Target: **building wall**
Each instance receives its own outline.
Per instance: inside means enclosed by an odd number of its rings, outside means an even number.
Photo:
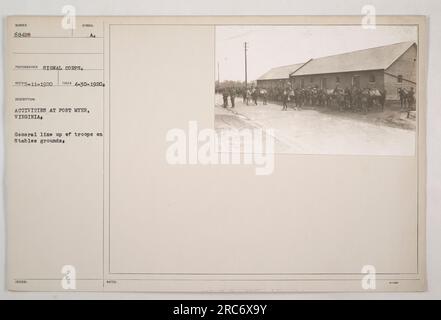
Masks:
[[[315,87],[322,88],[322,83],[323,79],[326,79],[326,89],[333,89],[337,86],[343,89],[347,87],[350,88],[352,87],[354,77],[358,77],[359,81],[359,88],[373,88],[384,89],[384,74],[382,70],[375,70],[373,71],[347,72],[343,73],[324,74],[314,75],[297,76],[293,76],[291,81],[293,82],[295,88],[302,88],[302,78],[304,82],[304,88]],[[374,77],[374,81],[371,81],[371,77]]]
[[[385,71],[385,88],[387,95],[387,99],[391,100],[395,100],[399,99],[398,94],[398,88],[404,88],[409,90],[412,86],[416,91],[417,67],[417,49],[416,45],[413,45]],[[401,81],[400,83],[399,76],[401,76]]]
[[[341,88],[352,87],[354,77],[359,76],[359,88],[377,88],[382,90],[386,90],[386,98],[389,100],[395,100],[399,99],[398,94],[398,88],[403,88],[410,89],[412,86],[416,91],[417,67],[417,48],[414,44],[386,70],[363,71],[327,74],[308,75],[300,76],[291,76],[290,81],[295,88],[302,88],[302,79],[304,82],[304,88],[316,87],[321,88],[323,79],[326,79],[326,89],[333,89],[337,86]],[[273,79],[275,80],[257,80],[257,86],[268,88],[280,87],[288,84],[287,80]],[[372,75],[376,81],[371,81]]]
[[[400,84],[400,81],[399,83],[396,77],[386,74],[385,75],[385,82],[386,98],[389,100],[399,100],[398,91],[399,88],[403,88],[407,90],[410,90],[413,86],[413,88],[416,92],[416,84],[408,81],[403,80]]]

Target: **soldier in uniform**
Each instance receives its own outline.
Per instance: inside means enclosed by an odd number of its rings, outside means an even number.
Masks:
[[[235,106],[235,100],[236,90],[235,88],[231,88],[229,92],[230,99],[231,103],[231,107],[234,108]]]
[[[406,90],[402,88],[398,88],[398,93],[400,100],[401,111],[404,111],[406,106],[407,98],[407,92]]]
[[[409,103],[408,101],[409,106],[413,111],[415,107],[415,92],[413,87],[411,87],[408,93],[408,97]]]
[[[249,103],[251,97],[251,93],[250,89],[246,89],[246,103],[248,107]]]
[[[351,95],[352,99],[352,104],[355,112],[356,111],[361,109],[361,92],[360,90],[357,86],[353,86],[352,89]]]
[[[416,105],[415,92],[413,87],[412,86],[407,94],[408,107],[407,112],[407,118],[410,118],[410,112],[414,110],[416,110]]]
[[[262,97],[263,101],[263,105],[267,105],[267,101],[268,91],[264,88],[262,89],[261,89],[260,93]]]
[[[258,104],[257,102],[258,96],[258,90],[257,88],[253,88],[252,94],[252,98],[254,103],[257,107]]]
[[[383,112],[384,110],[384,108],[386,100],[386,95],[387,93],[385,89],[381,90],[380,89],[380,94],[381,94],[380,98],[380,102],[382,110]]]
[[[344,108],[347,109],[351,109],[352,107],[352,98],[350,89],[346,86],[344,90]]]
[[[292,103],[290,104],[295,104],[295,92],[292,88],[288,88],[290,89],[287,89],[288,93],[288,101]],[[297,105],[294,106],[295,110],[299,110],[298,109]]]
[[[282,111],[286,111],[288,106],[289,93],[287,89],[286,88],[283,92],[282,98],[283,106]]]

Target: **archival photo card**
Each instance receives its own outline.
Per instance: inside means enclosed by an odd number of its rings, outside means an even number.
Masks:
[[[207,292],[421,291],[426,289],[425,252],[425,202],[426,18],[411,16],[377,17],[375,25],[364,25],[362,17],[346,16],[90,17],[76,17],[75,29],[65,17],[15,16],[7,18],[5,126],[8,289],[16,291]]]

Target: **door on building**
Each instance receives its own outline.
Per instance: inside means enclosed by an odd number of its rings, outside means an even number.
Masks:
[[[352,79],[352,86],[358,88],[360,88],[360,76],[353,76]]]
[[[327,88],[327,80],[326,78],[322,78],[321,81],[321,88],[322,90],[326,90]]]

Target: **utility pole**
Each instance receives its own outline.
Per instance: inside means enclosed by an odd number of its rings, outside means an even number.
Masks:
[[[247,89],[247,55],[248,43],[246,42],[244,42],[244,50],[245,66],[245,89]]]

